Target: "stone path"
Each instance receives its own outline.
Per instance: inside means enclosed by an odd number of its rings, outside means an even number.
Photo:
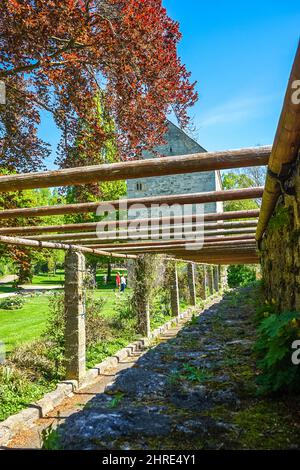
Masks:
[[[54,422],[59,423],[55,436],[59,448],[68,449],[235,449],[300,449],[300,398],[268,399],[257,397],[255,384],[256,372],[252,352],[254,329],[251,319],[254,313],[254,303],[257,293],[249,288],[239,292],[228,295],[219,303],[208,308],[200,317],[194,318],[184,328],[172,330],[155,345],[139,357],[133,358],[130,364],[120,364],[119,369],[91,388],[74,397],[59,410],[59,417],[55,420],[55,413],[41,421],[44,427]],[[11,443],[11,447],[37,447],[37,428],[25,436],[21,435]]]
[[[10,283],[16,280],[17,279],[17,275],[7,275],[3,277],[0,280],[0,284],[3,284]]]
[[[18,294],[14,292],[10,292],[12,293],[0,293],[0,299],[12,297],[17,296]]]

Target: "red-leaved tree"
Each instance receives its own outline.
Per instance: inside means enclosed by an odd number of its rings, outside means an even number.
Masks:
[[[0,105],[0,151],[1,165],[21,170],[37,168],[48,153],[48,147],[36,136],[40,117],[40,110],[44,108],[53,113],[56,122],[62,132],[58,162],[63,166],[68,166],[68,156],[78,144],[78,130],[83,143],[82,129],[86,129],[86,140],[89,144],[85,148],[86,159],[98,153],[106,140],[110,138],[107,126],[103,125],[95,109],[95,96],[99,96],[99,89],[103,98],[102,107],[115,124],[114,130],[117,134],[117,144],[120,158],[125,159],[134,153],[137,157],[143,149],[149,149],[163,140],[167,113],[172,109],[183,128],[188,122],[187,110],[196,100],[194,85],[190,83],[190,75],[178,57],[176,48],[181,36],[178,23],[169,18],[160,0],[0,0],[0,79],[6,83],[7,105]]]

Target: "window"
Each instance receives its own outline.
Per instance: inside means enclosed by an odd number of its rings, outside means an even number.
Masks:
[[[142,191],[143,189],[143,183],[139,183],[139,181],[136,185],[136,190],[138,191]]]

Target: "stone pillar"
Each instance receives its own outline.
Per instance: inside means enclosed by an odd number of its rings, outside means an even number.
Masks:
[[[219,267],[217,266],[213,266],[213,287],[215,292],[218,292],[219,290]]]
[[[213,286],[213,267],[210,265],[209,264],[206,268],[206,278],[207,286],[209,291],[209,295],[212,295],[214,291]]]
[[[127,261],[127,287],[134,288],[135,274],[135,264],[134,260],[131,260],[131,259]]]
[[[150,310],[149,301],[148,301],[144,298],[145,299],[140,298],[140,306],[137,313],[138,313],[138,324],[137,329],[140,334],[148,338],[149,337],[151,332],[150,321]]]
[[[204,264],[202,267],[202,272],[201,285],[202,283],[201,292],[201,297],[204,301],[207,297],[207,280],[206,271],[206,267]]]
[[[178,284],[178,276],[176,262],[173,261],[169,263],[172,263],[170,275],[170,289],[171,307],[172,315],[176,317],[178,317],[180,313],[179,289]]]
[[[144,336],[149,337],[151,332],[150,323],[150,310],[149,301],[151,293],[151,288],[150,281],[149,277],[151,277],[148,272],[150,268],[150,255],[140,255],[135,261],[134,278],[135,276],[134,285],[134,301],[135,311],[137,315],[138,322],[137,327],[138,333]]]
[[[85,258],[83,254],[75,251],[70,251],[66,254],[65,261],[65,349],[66,371],[66,379],[82,381],[85,375],[86,367],[86,347],[85,324],[85,303],[84,288],[85,266]]]
[[[220,286],[222,290],[226,289],[228,287],[227,272],[227,266],[223,265],[221,265],[219,266],[220,274]]]
[[[192,306],[196,306],[196,298],[195,279],[195,267],[194,263],[188,263],[187,268],[188,283],[190,296],[190,303]]]

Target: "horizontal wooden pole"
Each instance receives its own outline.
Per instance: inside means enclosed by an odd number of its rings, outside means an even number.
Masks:
[[[29,189],[51,187],[80,185],[102,181],[110,181],[171,175],[235,168],[267,165],[271,151],[271,146],[250,148],[215,152],[199,153],[190,155],[186,155],[166,157],[91,166],[35,173],[20,174],[0,177],[0,192],[8,192]]]
[[[292,164],[298,159],[300,148],[300,104],[297,99],[293,100],[293,96],[296,92],[294,84],[300,83],[300,42],[299,42],[289,80],[281,113],[268,166],[268,172],[266,178],[265,189],[262,202],[261,211],[258,223],[256,237],[259,242],[262,238],[271,217],[274,211],[279,197],[282,192],[282,187],[281,182],[288,175]]]
[[[171,234],[163,238],[162,236],[158,237],[141,237],[137,235],[128,237],[118,238],[111,237],[109,238],[96,238],[94,237],[82,239],[68,239],[64,242],[70,244],[79,243],[83,245],[91,245],[98,244],[102,246],[108,243],[108,242],[114,244],[126,242],[147,242],[149,243],[159,241],[163,242],[175,240],[185,240],[190,241],[194,239],[197,232],[191,231],[184,233],[175,235]],[[206,240],[211,237],[215,237],[226,236],[227,239],[229,236],[238,235],[242,236],[243,235],[255,236],[255,229],[242,229],[240,230],[218,231],[213,231],[205,232],[203,239]],[[198,238],[200,237],[200,233],[198,231]],[[54,238],[53,240],[58,241]]]
[[[65,233],[74,231],[80,231],[87,232],[96,228],[99,222],[90,222],[88,223],[81,223],[57,225],[24,226],[6,227],[0,227],[0,234],[13,234],[24,235],[44,233]],[[196,216],[171,217],[153,218],[152,219],[146,218],[128,219],[116,221],[109,221],[105,224],[107,228],[113,227],[122,228],[130,227],[133,221],[136,224],[140,223],[142,226],[162,223],[160,224],[168,223],[173,224],[186,222],[186,220],[194,222],[196,221]],[[257,218],[259,215],[259,210],[251,210],[247,211],[234,211],[218,213],[210,213],[204,214],[204,222],[210,222],[228,220],[246,219]],[[250,221],[255,225],[257,221]],[[250,222],[249,220],[244,223]]]
[[[152,206],[154,208],[163,204],[174,205],[179,205],[200,204],[211,203],[221,201],[227,201],[247,199],[254,199],[262,197],[263,191],[263,187],[253,187],[255,188],[237,189],[222,191],[217,191],[189,194],[150,197],[109,201],[104,202],[71,204],[50,206],[45,206],[30,208],[11,209],[0,211],[0,219],[6,219],[20,217],[35,217],[55,215],[61,215],[75,213],[81,213],[96,212],[98,208],[103,211],[109,207],[116,210],[124,210],[132,208],[133,205],[142,205],[148,208]]]
[[[175,251],[182,250],[186,253],[190,251],[194,253],[197,252],[218,253],[221,255],[228,251],[231,253],[237,253],[246,249],[256,253],[256,243],[250,240],[239,240],[237,246],[237,242],[215,242],[203,244],[202,248],[198,249],[195,245],[193,249],[188,246],[193,244],[192,242],[188,243],[183,241],[175,241],[178,243],[173,243],[167,242],[159,244],[150,244],[146,246],[140,246],[140,243],[136,246],[127,247],[123,244],[124,248],[119,244],[118,251],[122,253],[133,252],[138,252],[140,253],[153,251],[165,253],[169,253]],[[93,247],[98,247],[98,245],[90,245]],[[110,250],[115,250],[118,248],[114,248]]]
[[[218,265],[231,265],[254,264],[259,264],[259,257],[257,256],[246,255],[240,257],[236,256],[222,257],[223,258],[210,256],[202,255],[204,256],[184,255],[185,254],[176,255],[172,255],[179,260],[187,262],[194,262],[199,264]]]
[[[96,255],[100,256],[104,256],[118,258],[129,258],[129,256],[122,254],[118,253],[114,253],[91,248],[78,245],[64,244],[52,242],[47,242],[31,240],[15,237],[0,236],[0,244],[10,245],[23,246],[41,249],[51,249],[62,250],[66,251],[73,250]],[[136,258],[134,257],[130,256],[130,258]]]
[[[151,246],[151,247],[162,246],[184,245],[188,244],[197,243],[192,239],[180,239],[182,240],[177,240],[163,241],[165,240],[155,241],[151,240],[146,242],[136,242],[120,244],[106,244],[96,245],[98,244],[89,245],[94,248],[98,248],[109,249],[110,251],[117,250],[123,251],[129,248],[135,248],[139,249]],[[225,244],[234,243],[237,245],[245,241],[253,241],[253,244],[255,244],[255,240],[254,235],[242,235],[238,236],[226,237],[221,236],[217,237],[206,237],[205,241],[205,245],[211,243],[227,243]]]
[[[79,240],[82,242],[95,241],[104,242],[108,240],[116,241],[120,240],[141,239],[154,239],[154,235],[158,238],[169,236],[173,238],[174,235],[183,233],[187,237],[192,235],[196,230],[198,234],[199,232],[204,229],[204,235],[230,235],[246,233],[255,233],[256,224],[247,226],[247,224],[240,226],[236,225],[237,228],[230,228],[231,224],[229,224],[229,227],[223,225],[219,227],[216,225],[210,226],[196,225],[175,226],[156,226],[151,229],[122,231],[112,232],[85,232],[61,234],[41,235],[32,235],[27,237],[28,239],[43,240],[64,240],[71,244],[74,240]]]

